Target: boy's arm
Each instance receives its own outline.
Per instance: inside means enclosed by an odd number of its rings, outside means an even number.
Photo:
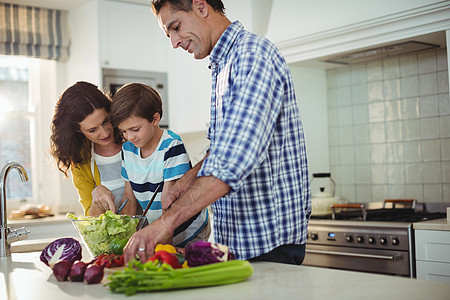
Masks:
[[[129,181],[125,181],[125,189],[123,198],[121,203],[127,199],[128,199],[128,203],[125,206],[122,211],[122,214],[132,216],[136,215],[137,207],[138,204],[133,192],[131,185]]]

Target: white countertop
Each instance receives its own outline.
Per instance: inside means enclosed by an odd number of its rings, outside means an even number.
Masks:
[[[254,273],[247,281],[235,284],[212,287],[138,294],[129,298],[130,300],[149,299],[208,299],[301,299],[340,299],[344,300],[379,299],[449,299],[450,291],[450,284],[383,275],[377,275],[364,273],[303,266],[299,266],[271,263],[253,263]],[[114,294],[101,284],[92,285],[76,282],[58,282],[53,275],[51,269],[39,260],[40,251],[28,253],[13,253],[11,257],[5,258],[0,258],[0,299],[22,300],[75,299],[128,299],[124,294]],[[105,277],[103,283],[107,281]]]
[[[443,219],[438,219],[434,220],[424,221],[416,223],[413,224],[413,228],[416,230],[433,230],[450,231],[450,222],[448,222],[447,218],[441,218]]]

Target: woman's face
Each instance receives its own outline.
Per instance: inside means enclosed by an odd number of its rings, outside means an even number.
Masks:
[[[88,140],[92,141],[93,143],[105,146],[114,143],[114,133],[113,128],[110,122],[108,113],[105,108],[94,109],[94,112],[87,116],[84,120],[79,123],[80,130]]]

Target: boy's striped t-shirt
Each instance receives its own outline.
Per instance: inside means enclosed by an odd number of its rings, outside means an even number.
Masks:
[[[163,134],[155,151],[148,157],[142,159],[140,149],[130,142],[125,142],[122,147],[122,166],[121,175],[123,179],[130,182],[134,194],[141,207],[145,209],[157,187],[161,184],[159,191],[155,199],[146,215],[149,223],[160,217],[162,213],[161,194],[164,182],[172,181],[180,178],[191,168],[191,164],[185,148],[180,136],[169,130],[164,130]],[[205,209],[195,218],[182,225],[184,230],[175,231],[174,236],[174,245],[183,245],[196,236],[199,231],[207,224],[207,210]]]

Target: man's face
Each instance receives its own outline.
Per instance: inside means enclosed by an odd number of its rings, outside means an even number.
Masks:
[[[195,59],[202,59],[209,55],[213,47],[208,30],[208,24],[206,24],[204,17],[204,9],[207,9],[206,5],[200,9],[195,5],[193,3],[193,10],[189,12],[179,11],[173,11],[169,3],[161,8],[158,16],[158,20],[162,29],[169,38],[174,49],[180,47],[193,55]]]

